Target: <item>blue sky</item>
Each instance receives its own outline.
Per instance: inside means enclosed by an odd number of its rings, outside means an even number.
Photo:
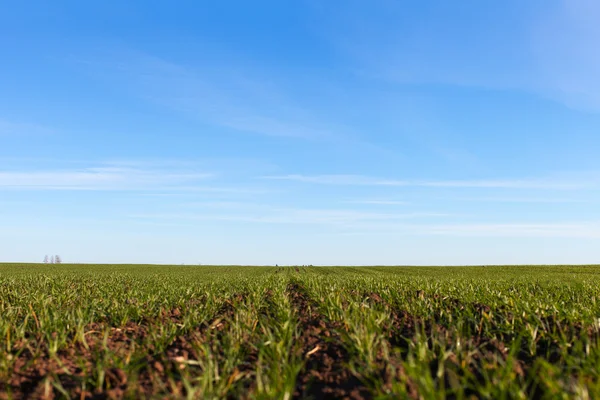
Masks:
[[[45,254],[60,254],[66,262],[113,262],[277,264],[415,264],[600,263],[600,54],[596,48],[600,35],[600,3],[593,0],[468,1],[229,1],[135,2],[11,2],[0,15],[0,257],[6,261],[41,261]]]

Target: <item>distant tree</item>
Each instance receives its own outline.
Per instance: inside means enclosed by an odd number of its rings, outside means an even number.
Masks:
[[[55,259],[53,255],[50,260],[50,264],[54,264],[55,263]]]
[[[54,262],[57,264],[61,264],[62,262],[62,260],[60,256],[58,255],[57,254],[54,258]]]
[[[43,262],[44,264],[48,264],[49,263],[49,259],[48,255],[45,255]]]

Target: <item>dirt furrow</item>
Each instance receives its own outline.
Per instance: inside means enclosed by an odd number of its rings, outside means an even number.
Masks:
[[[478,322],[487,314],[493,312],[493,308],[481,303],[464,303],[454,298],[440,298],[437,294],[432,297],[440,302],[438,306],[461,310],[471,310],[473,317],[466,322],[472,325],[464,332],[457,331],[455,326],[433,314],[429,317],[413,315],[388,303],[375,293],[365,293],[366,298],[385,307],[390,313],[390,320],[386,329],[386,336],[391,346],[401,351],[402,356],[396,363],[400,366],[413,341],[415,341],[418,334],[424,335],[429,348],[435,348],[435,342],[452,346],[455,337],[461,337],[462,346],[470,348],[474,350],[466,368],[478,382],[483,383],[486,379],[482,374],[485,364],[492,363],[496,360],[508,361],[511,343],[516,339],[514,333],[498,331],[489,332],[478,328]],[[536,372],[532,367],[536,358],[542,358],[552,362],[559,362],[560,350],[558,342],[547,337],[536,339],[531,349],[525,340],[520,343],[520,347],[512,359],[512,366],[516,379],[531,380]],[[551,317],[547,317],[543,321],[549,331],[561,326],[572,338],[584,335],[595,336],[590,330],[585,330],[578,324],[562,324]],[[447,361],[446,369],[453,369],[459,377],[465,372],[464,366],[460,366],[456,356],[451,354]],[[430,366],[432,378],[436,376],[439,360],[433,359]],[[442,378],[446,387],[450,386],[449,376],[445,374]],[[534,386],[531,394],[535,399],[538,394]],[[419,297],[424,298],[425,294],[420,290]],[[466,394],[476,394],[467,389]]]
[[[317,306],[310,298],[303,287],[299,283],[293,282],[288,285],[286,290],[289,297],[297,314],[301,330],[300,345],[302,355],[305,359],[305,365],[297,378],[296,389],[293,398],[336,399],[367,399],[372,397],[366,386],[348,370],[349,355],[336,331],[341,326],[336,326],[320,313]]]
[[[141,362],[139,375],[136,384],[135,392],[152,394],[157,378],[163,377],[167,381],[169,370],[178,371],[182,362],[198,357],[190,343],[206,335],[208,329],[221,331],[226,328],[227,320],[232,317],[235,310],[234,302],[243,300],[243,295],[237,295],[224,302],[213,318],[197,327],[189,334],[178,336],[167,348],[163,354],[152,355],[156,350],[152,342],[141,348],[151,328],[151,321],[145,320],[138,322],[131,321],[120,327],[110,327],[105,341],[104,334],[107,328],[104,323],[93,323],[85,327],[85,343],[72,339],[67,347],[60,350],[51,358],[47,343],[40,342],[34,349],[28,344],[18,345],[12,350],[15,358],[8,379],[4,382],[0,382],[0,399],[53,398],[61,395],[56,387],[61,387],[73,398],[122,398],[126,393],[129,383],[127,373],[116,366],[106,366],[102,387],[92,390],[81,390],[81,383],[89,377],[102,355],[107,351],[123,358],[135,358],[134,353],[139,354],[144,352],[148,354]],[[180,321],[181,315],[179,308],[163,312],[159,322],[167,319],[175,323]],[[168,361],[170,365],[165,365],[165,356]]]

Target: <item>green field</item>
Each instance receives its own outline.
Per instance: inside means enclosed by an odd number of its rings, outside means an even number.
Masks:
[[[241,267],[109,265],[46,265],[0,264],[0,398],[260,398],[264,399],[321,398],[543,398],[600,398],[600,266],[428,267]]]

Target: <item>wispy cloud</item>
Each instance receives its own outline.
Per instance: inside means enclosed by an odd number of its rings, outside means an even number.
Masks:
[[[401,2],[375,1],[366,8],[362,2],[351,3],[339,14],[339,3],[331,2],[326,6],[319,5],[319,9],[328,16],[325,34],[337,49],[354,60],[356,69],[361,75],[401,84],[434,84],[524,91],[544,96],[576,108],[600,112],[600,80],[597,73],[600,68],[600,53],[596,50],[600,34],[600,3],[595,0],[558,0],[543,5],[513,1],[497,6],[482,3],[474,4],[460,4],[454,3],[425,8],[409,13]],[[473,16],[467,20],[459,18],[447,19],[450,12]],[[511,25],[508,32],[505,27]]]
[[[354,140],[348,132],[349,128],[329,121],[325,121],[312,110],[288,94],[276,80],[274,76],[255,67],[250,63],[217,54],[205,65],[194,67],[180,64],[155,56],[128,51],[124,53],[107,56],[109,61],[94,59],[76,61],[85,66],[93,73],[101,75],[103,79],[115,84],[124,85],[146,100],[194,117],[203,122],[233,130],[266,136],[318,140]]]
[[[451,216],[449,214],[426,212],[402,213],[382,213],[351,210],[327,209],[305,209],[283,208],[264,208],[260,210],[246,210],[236,213],[177,213],[155,214],[136,214],[130,215],[131,218],[157,220],[185,220],[190,221],[205,220],[273,224],[329,225],[351,227],[361,223],[382,221],[386,222],[445,217]]]
[[[261,179],[285,181],[291,181],[330,185],[370,185],[393,186],[406,186],[411,185],[409,181],[383,179],[359,175],[312,175],[290,174],[289,175],[271,176],[267,176],[261,177]]]
[[[343,235],[364,236],[382,236],[393,237],[397,235],[406,236],[440,236],[474,238],[488,237],[509,238],[569,238],[592,239],[600,238],[600,221],[580,221],[556,223],[535,223],[527,222],[493,223],[484,222],[470,223],[461,222],[449,223],[440,223],[433,217],[431,218],[396,220],[362,220],[343,225],[339,233]]]
[[[444,200],[450,200],[474,202],[493,203],[550,203],[554,204],[567,203],[587,203],[593,201],[588,199],[567,198],[553,197],[462,197],[452,198],[444,197]]]
[[[409,202],[396,200],[382,199],[360,199],[356,200],[349,200],[345,202],[348,203],[356,204],[375,205],[382,205],[387,206],[402,205],[406,205],[410,204]]]
[[[525,179],[518,179],[514,180],[459,180],[437,181],[431,181],[415,182],[415,186],[458,188],[494,188],[517,189],[555,189],[560,190],[579,189],[590,185],[591,181],[586,183],[581,182],[556,181],[540,179],[539,180],[533,179],[529,180]]]
[[[289,174],[291,175],[271,176],[261,177],[262,179],[301,182],[328,185],[351,185],[413,187],[456,188],[488,188],[511,189],[540,189],[571,190],[592,187],[598,187],[600,180],[594,177],[584,180],[550,179],[507,179],[471,180],[400,180],[380,178],[357,175],[309,175]]]
[[[68,170],[18,171],[0,171],[0,189],[71,190],[148,190],[160,188],[168,188],[183,187],[197,181],[203,181],[214,176],[210,173],[146,170],[130,168],[102,166]]]
[[[483,223],[477,224],[456,224],[429,226],[425,226],[420,228],[421,233],[439,235],[462,236],[474,236],[511,237],[560,237],[583,238],[600,238],[600,221],[592,222],[545,223],[509,223],[499,224],[495,223],[487,224]]]
[[[531,54],[535,59],[537,74],[533,77],[539,84],[541,91],[548,96],[559,100],[572,107],[600,112],[600,80],[597,73],[600,68],[600,55],[597,50],[597,44],[600,39],[600,3],[595,0],[560,0],[553,6],[545,8],[545,12],[532,26],[531,40],[532,46]]]
[[[432,236],[487,237],[531,237],[544,238],[548,237],[569,238],[600,238],[600,221],[547,223],[527,222],[493,223],[484,222],[468,223],[464,222],[440,223],[443,219],[460,217],[455,214],[428,212],[396,213],[388,212],[361,211],[349,209],[310,209],[262,207],[254,205],[246,205],[241,204],[209,205],[209,212],[198,211],[166,213],[148,213],[130,214],[129,218],[143,222],[195,225],[199,221],[208,221],[276,225],[302,225],[334,228],[339,235],[409,235]]]

